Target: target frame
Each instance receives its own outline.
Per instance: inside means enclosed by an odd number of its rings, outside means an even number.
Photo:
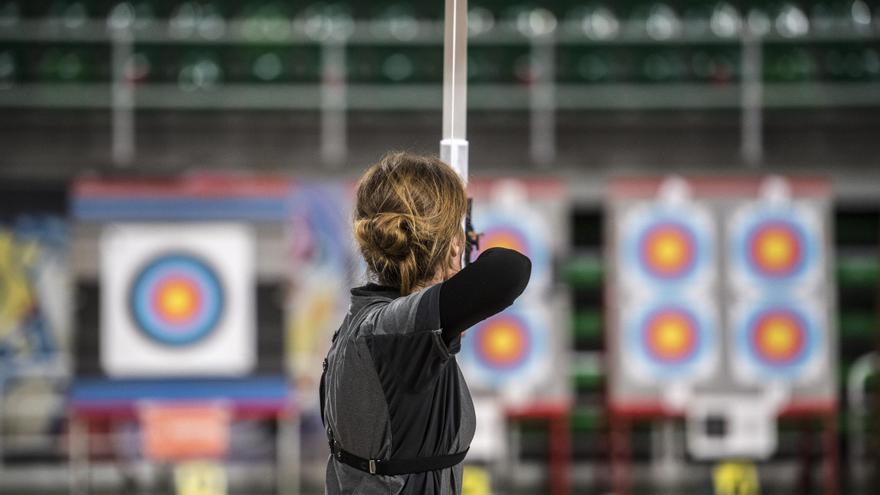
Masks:
[[[183,347],[196,344],[200,341],[211,336],[223,318],[227,301],[227,293],[220,276],[210,262],[197,254],[185,251],[170,251],[164,253],[160,253],[144,263],[136,270],[128,292],[128,309],[133,325],[152,341],[162,345],[173,347]],[[161,301],[156,301],[163,295],[152,290],[160,291],[162,287],[153,287],[163,283],[165,275],[178,283],[189,285],[186,289],[194,291],[199,303],[197,309],[201,314],[182,322],[169,321],[161,315]],[[186,277],[187,274],[174,272],[189,271],[195,269],[196,280]]]
[[[108,223],[101,232],[100,247],[100,360],[102,369],[112,378],[244,376],[252,371],[257,362],[256,335],[256,237],[252,227],[239,223],[201,222],[147,223]],[[183,254],[193,256],[212,268],[223,291],[222,299],[217,295],[213,317],[177,335],[162,325],[144,328],[137,320],[154,309],[148,306],[133,310],[132,301],[138,278],[155,260],[168,259],[169,254]],[[148,290],[136,297],[141,304],[153,303]],[[193,315],[185,310],[190,301],[178,308],[183,309],[180,315]],[[157,287],[152,281],[143,287]]]
[[[716,366],[721,341],[720,330],[714,308],[705,301],[693,300],[664,299],[657,301],[638,303],[635,309],[622,316],[621,359],[628,364],[623,369],[636,381],[645,384],[652,384],[674,382],[696,382],[712,374]],[[662,314],[670,314],[678,316],[691,323],[693,333],[690,337],[690,342],[693,346],[688,357],[681,362],[665,363],[650,348],[646,326],[651,318]]]
[[[704,207],[696,203],[688,203],[684,205],[668,205],[651,202],[632,208],[624,214],[618,234],[618,247],[623,280],[628,288],[634,292],[649,293],[657,289],[697,291],[712,283],[715,277],[716,265],[716,234],[711,217]],[[664,227],[670,228],[684,234],[689,245],[685,246],[692,258],[678,274],[667,276],[648,266],[645,259],[645,247],[643,243],[649,235]]]
[[[826,320],[810,306],[816,303],[809,300],[778,299],[757,304],[740,304],[731,317],[729,350],[732,354],[731,361],[734,374],[739,380],[750,383],[771,381],[793,383],[807,382],[814,378],[821,369],[826,357],[829,344],[824,328],[828,325]],[[800,354],[790,362],[774,363],[760,355],[761,351],[755,347],[761,344],[755,341],[757,332],[762,330],[755,324],[760,322],[762,316],[773,315],[780,319],[782,315],[789,316],[800,324],[801,334],[797,336],[801,347]],[[771,332],[775,329],[771,327],[765,331]]]
[[[808,290],[815,287],[821,279],[824,271],[824,242],[823,231],[818,214],[814,209],[805,205],[791,204],[776,205],[759,203],[752,203],[743,206],[734,212],[728,225],[728,264],[732,279],[741,291]],[[763,228],[778,230],[773,234],[777,238],[786,233],[777,231],[786,229],[791,237],[787,240],[796,243],[792,246],[776,247],[797,256],[785,273],[775,275],[773,267],[765,268],[756,265],[754,240]],[[769,256],[780,256],[772,253]]]

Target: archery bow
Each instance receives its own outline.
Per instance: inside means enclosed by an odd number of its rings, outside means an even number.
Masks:
[[[440,159],[454,168],[467,187],[468,179],[468,162],[469,148],[466,135],[467,99],[467,37],[468,33],[467,16],[467,0],[445,0],[444,43],[443,112],[443,132],[440,147]],[[468,198],[467,211],[464,225],[466,241],[464,253],[464,263],[469,265],[472,252],[479,249],[479,237],[472,225],[472,199]]]

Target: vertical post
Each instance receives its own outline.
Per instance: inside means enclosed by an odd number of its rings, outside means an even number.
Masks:
[[[445,0],[444,45],[443,110],[442,139],[440,145],[440,156],[442,160],[452,166],[466,183],[468,179],[468,142],[466,137],[467,89],[467,37],[468,33],[467,16],[467,0]]]
[[[823,450],[825,454],[824,463],[825,480],[824,493],[827,495],[838,495],[839,491],[839,462],[838,441],[837,418],[837,413],[836,411],[824,417],[823,446]]]
[[[71,413],[68,423],[68,463],[69,491],[70,495],[83,495],[89,492],[89,452],[88,431],[87,424],[74,413]],[[85,486],[80,485],[81,477],[85,477]]]
[[[135,153],[134,90],[133,85],[128,79],[126,73],[126,67],[133,51],[133,36],[129,26],[113,26],[111,30],[112,53],[111,60],[113,77],[112,82],[112,163],[118,167],[125,167],[131,164]]]
[[[549,443],[550,457],[549,462],[550,484],[550,494],[555,495],[566,495],[570,493],[571,483],[569,467],[571,460],[571,433],[568,412],[560,412],[549,417]]]
[[[762,46],[760,37],[753,32],[747,24],[743,26],[741,66],[742,64],[741,97],[741,155],[746,164],[751,167],[759,167],[763,157],[763,143],[762,139],[763,127],[763,117],[762,113],[763,99],[762,63]]]
[[[847,377],[847,390],[848,426],[847,430],[848,462],[850,483],[849,492],[855,494],[861,494],[866,493],[866,465],[867,461],[866,434],[865,421],[871,406],[866,398],[865,388],[867,380],[880,369],[880,354],[872,352],[860,357],[853,362]]]
[[[517,487],[517,479],[516,474],[520,468],[519,463],[522,446],[521,422],[507,421],[507,425],[509,425],[508,434],[508,448],[505,454],[503,472],[508,484],[503,488],[512,491]]]
[[[0,472],[2,472],[4,468],[4,444],[5,438],[3,428],[6,404],[5,397],[6,390],[5,389],[6,377],[1,375],[0,376]]]
[[[302,472],[301,459],[300,417],[297,411],[285,411],[276,417],[278,432],[276,450],[276,476],[277,492],[282,495],[300,495],[300,481]]]
[[[652,475],[666,485],[670,485],[678,480],[682,471],[681,457],[676,429],[676,422],[672,419],[666,418],[653,425],[651,433],[652,459]]]
[[[530,154],[533,162],[543,168],[550,166],[555,160],[556,154],[555,130],[556,126],[555,75],[555,38],[553,32],[531,37],[531,51],[530,64],[534,78],[529,87],[530,113]]]
[[[616,495],[628,495],[630,492],[630,477],[631,473],[630,468],[631,459],[630,442],[630,422],[628,418],[618,417],[613,417],[609,419],[609,429],[610,481],[609,485],[612,493]]]
[[[343,165],[347,155],[347,93],[346,48],[344,39],[331,35],[322,45],[321,121],[321,156],[324,163],[329,166],[336,167]]]

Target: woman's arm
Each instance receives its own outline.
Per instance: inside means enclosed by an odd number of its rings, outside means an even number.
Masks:
[[[469,327],[509,307],[524,290],[529,280],[531,269],[531,262],[527,257],[514,250],[502,248],[491,248],[482,253],[478,259],[438,286],[433,287],[432,290],[439,290],[439,314],[444,340],[449,344]]]

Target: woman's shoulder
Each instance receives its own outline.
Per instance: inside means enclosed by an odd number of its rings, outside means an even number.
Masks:
[[[401,334],[424,330],[433,330],[439,328],[438,298],[439,292],[439,286],[433,286],[405,296],[387,290],[359,287],[352,290],[352,307],[353,321],[358,321],[359,335],[370,334]]]

